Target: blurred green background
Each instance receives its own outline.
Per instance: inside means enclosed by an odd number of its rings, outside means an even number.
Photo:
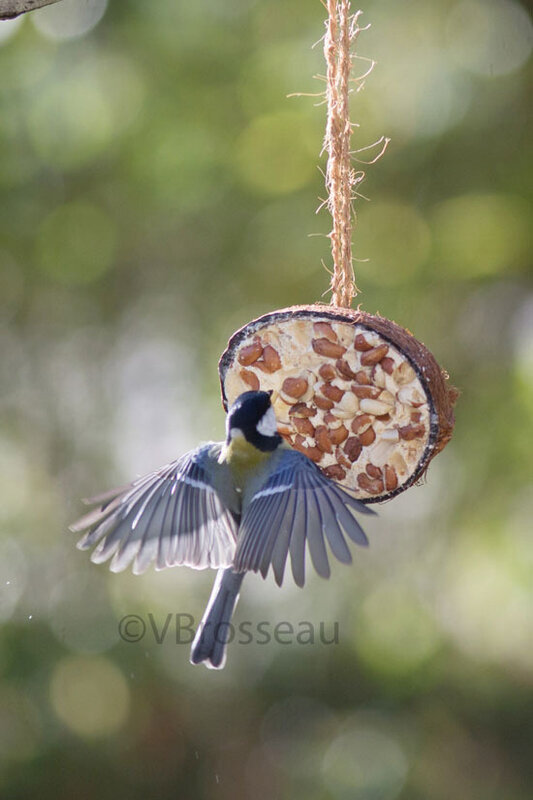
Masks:
[[[82,512],[78,498],[114,486],[167,462],[202,440],[222,437],[223,421],[216,363],[230,333],[256,315],[291,303],[319,301],[328,285],[328,216],[314,213],[325,191],[319,168],[325,113],[317,98],[286,98],[287,93],[321,91],[313,75],[324,72],[321,50],[324,10],[319,0],[88,0],[68,0],[0,26],[0,312],[2,420],[0,426],[0,796],[4,798],[125,798],[367,800],[526,800],[532,793],[533,699],[532,570],[533,310],[530,256],[531,141],[528,69],[533,29],[524,7],[513,0],[368,0],[358,53],[378,60],[376,70],[353,102],[357,148],[385,134],[393,138],[388,153],[369,172],[357,204],[356,269],[364,309],[394,318],[426,342],[460,388],[455,438],[429,470],[427,482],[385,505],[367,527],[372,543],[351,568],[335,565],[329,583],[313,576],[303,591],[252,576],[246,579],[235,621],[325,621],[327,634],[339,622],[338,645],[233,644],[222,673],[189,666],[189,646],[176,644],[173,617],[163,644],[157,644],[150,618],[160,633],[169,613],[202,614],[213,576],[188,570],[112,575],[79,552],[65,526]],[[139,644],[120,641],[117,622],[126,614],[141,614],[148,631]]]

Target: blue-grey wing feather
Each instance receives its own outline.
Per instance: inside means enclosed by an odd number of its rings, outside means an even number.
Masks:
[[[313,492],[313,488],[305,483],[305,490],[304,498],[306,509],[310,511],[306,515],[306,523],[305,527],[310,556],[315,570],[321,577],[329,578],[330,574],[330,568],[324,538],[324,532],[322,521],[322,515],[320,509],[320,504],[316,495],[316,488]],[[313,501],[316,507],[312,509]]]
[[[228,467],[219,461],[221,444],[209,443],[186,454],[176,461],[126,486],[94,498],[100,505],[71,526],[71,530],[85,533],[78,543],[79,549],[89,549],[96,545],[91,557],[97,564],[112,558],[111,569],[116,572],[126,568],[133,562],[134,573],[143,572],[154,560],[158,569],[170,566],[185,565],[200,569],[207,567],[219,568],[232,565],[236,545],[239,514],[239,502]]]
[[[319,575],[327,578],[330,573],[327,546],[335,558],[344,563],[351,563],[351,553],[346,542],[346,536],[362,546],[369,542],[352,512],[370,514],[374,512],[338,485],[325,477],[309,459],[296,451],[283,449],[273,458],[271,468],[264,473],[262,479],[244,499],[243,512],[234,564],[235,571],[258,570],[264,577],[271,565],[277,582],[281,584],[287,559],[290,554],[292,574],[297,585],[302,586],[305,580],[305,558],[306,542],[313,566]]]
[[[277,522],[277,530],[274,529],[275,538],[273,543],[271,561],[276,582],[279,586],[282,584],[286,562],[290,544],[291,534],[293,527],[298,527],[302,513],[302,509],[297,502],[296,493],[292,491],[287,491],[284,493],[290,495],[285,512]],[[262,573],[264,577],[268,568],[268,563],[263,558],[262,569]]]
[[[305,556],[306,534],[306,518],[302,517],[293,520],[293,523],[289,548],[291,563],[291,570],[296,586],[303,587],[305,582]]]

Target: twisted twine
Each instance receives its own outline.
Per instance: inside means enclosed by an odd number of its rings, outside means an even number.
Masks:
[[[352,168],[352,153],[350,147],[351,134],[355,125],[350,121],[349,96],[352,91],[350,83],[356,84],[356,91],[362,88],[375,63],[370,59],[365,59],[370,65],[364,74],[351,78],[353,60],[360,57],[355,54],[355,44],[360,32],[370,27],[359,28],[358,21],[361,11],[351,14],[350,0],[327,0],[328,17],[324,42],[324,54],[327,65],[326,86],[327,120],[323,149],[328,155],[325,182],[328,193],[327,206],[334,222],[330,235],[333,264],[333,270],[330,287],[332,292],[331,304],[343,307],[350,307],[353,299],[359,292],[355,282],[352,251],[352,222],[356,220],[353,205],[355,187],[365,178],[365,172]],[[381,149],[376,157],[363,163],[372,164],[382,156],[389,142],[387,137],[382,138],[368,147],[359,148],[356,153],[381,145]]]

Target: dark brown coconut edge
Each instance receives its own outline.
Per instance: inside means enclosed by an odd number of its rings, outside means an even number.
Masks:
[[[406,482],[397,488],[378,497],[360,498],[361,502],[370,504],[391,499],[404,491],[422,478],[429,466],[430,461],[444,448],[451,438],[455,422],[453,407],[458,395],[458,389],[447,384],[448,375],[438,364],[431,352],[406,329],[383,317],[357,310],[321,304],[295,306],[270,312],[248,323],[233,334],[219,361],[219,371],[223,408],[228,411],[228,402],[225,390],[225,380],[227,372],[234,362],[237,350],[242,341],[267,326],[291,318],[315,318],[319,315],[324,320],[348,323],[366,328],[370,332],[375,332],[405,355],[423,386],[427,399],[430,412],[430,427],[428,441],[417,468]]]

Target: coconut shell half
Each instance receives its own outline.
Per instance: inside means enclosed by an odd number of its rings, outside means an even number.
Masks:
[[[251,389],[271,390],[280,433],[288,444],[311,458],[328,477],[348,487],[364,502],[380,502],[405,490],[421,477],[432,459],[450,440],[454,424],[453,407],[457,394],[429,350],[408,331],[387,319],[360,311],[323,305],[293,307],[269,313],[247,324],[232,336],[218,364],[225,409],[243,392]]]

